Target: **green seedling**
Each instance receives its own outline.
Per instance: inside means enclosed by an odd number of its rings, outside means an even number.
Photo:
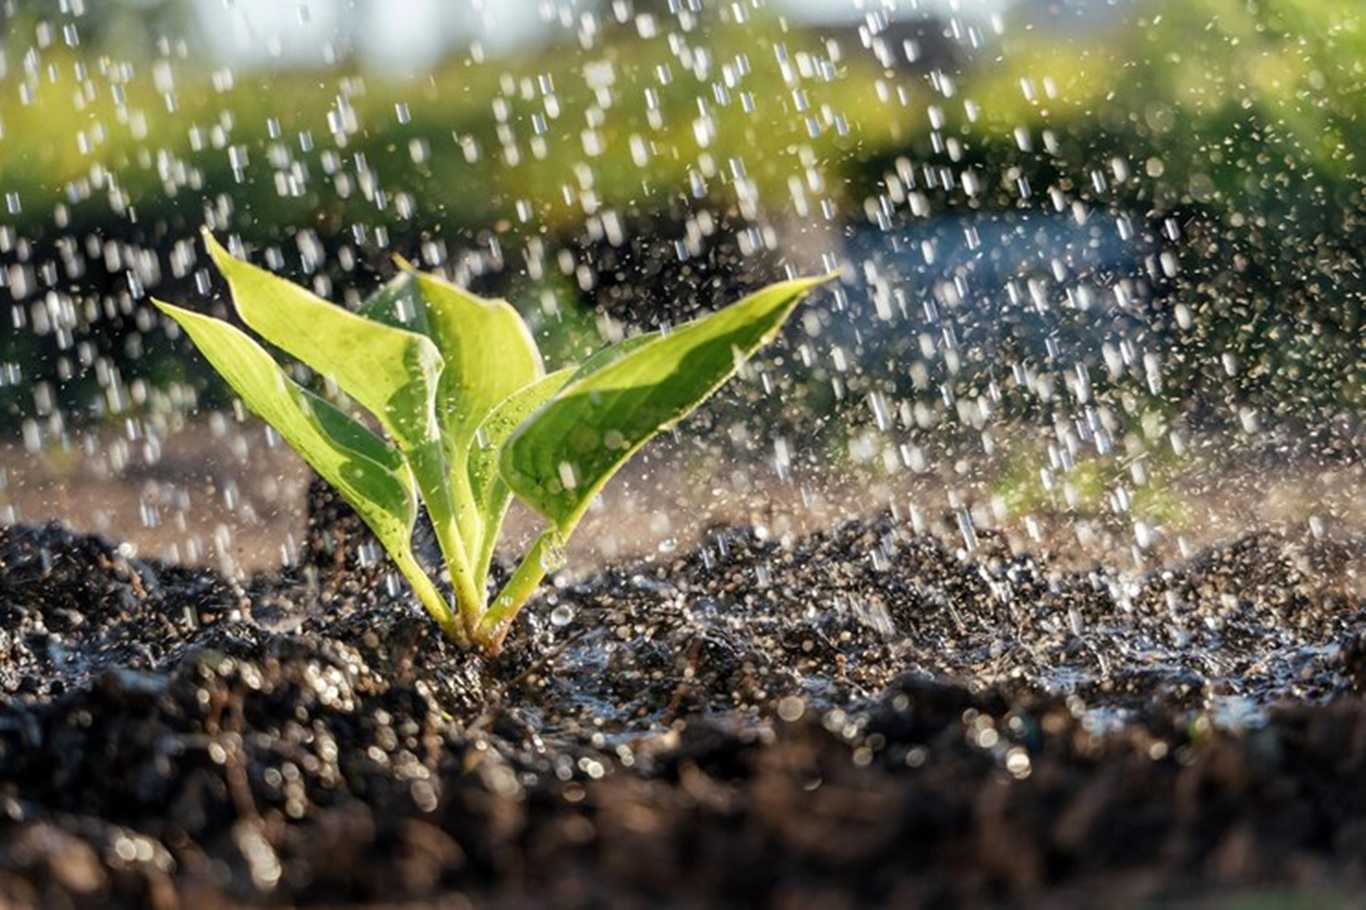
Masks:
[[[354,509],[372,530],[423,605],[451,639],[496,652],[516,615],[548,572],[563,563],[562,549],[595,496],[622,465],[655,435],[674,425],[716,391],[754,351],[771,341],[802,297],[826,278],[793,280],[774,284],[729,307],[670,330],[633,336],[601,350],[581,365],[546,373],[535,341],[515,309],[504,301],[483,299],[401,262],[401,273],[354,313],[232,256],[206,230],[205,244],[228,283],[239,317],[253,332],[329,380],[374,418],[383,435],[298,383],[251,336],[224,321],[155,300],[156,306],[175,320],[246,405],[277,431]],[[487,597],[489,569],[506,511],[515,495],[547,522],[497,596]],[[413,555],[412,536],[420,501],[432,522],[454,592],[454,609]]]

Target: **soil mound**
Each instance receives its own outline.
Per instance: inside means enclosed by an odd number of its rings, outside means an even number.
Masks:
[[[986,534],[971,555],[884,520],[851,523],[782,546],[757,528],[718,528],[693,553],[557,582],[540,595],[503,656],[491,662],[449,647],[378,560],[346,533],[318,535],[300,568],[234,583],[210,571],[135,560],[113,543],[53,526],[0,528],[0,899],[16,905],[66,906],[388,902],[462,895],[480,904],[519,904],[553,897],[558,905],[958,905],[1106,899],[1110,904],[1285,886],[1327,895],[1366,885],[1366,610],[1345,579],[1360,563],[1362,544],[1250,535],[1138,580],[1104,570],[1065,573]]]

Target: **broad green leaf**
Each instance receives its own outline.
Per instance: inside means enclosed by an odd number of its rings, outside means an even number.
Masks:
[[[574,379],[509,438],[500,456],[500,473],[513,492],[554,523],[564,537],[572,531],[593,497],[628,458],[651,438],[684,417],[720,387],[736,371],[738,364],[771,340],[803,295],[827,278],[786,281],[761,290],[738,303],[645,342],[634,342],[628,351],[604,357],[597,368]]]
[[[512,394],[542,377],[542,362],[537,346],[516,309],[503,300],[485,300],[434,276],[414,271],[409,267],[377,291],[362,305],[360,316],[425,335],[434,343],[446,365],[439,385],[437,413],[446,437],[454,442],[453,449],[466,447],[489,412]]]
[[[530,332],[515,308],[503,300],[485,300],[429,274],[418,273],[414,276],[421,299],[425,304],[425,325],[421,329],[432,339],[447,364],[441,380],[437,412],[452,454],[467,452],[481,423],[504,399],[541,378],[544,372],[539,352]]]
[[[410,306],[414,307],[413,327],[430,338],[446,363],[437,390],[435,408],[447,464],[447,485],[459,518],[459,527],[468,561],[475,562],[496,528],[488,528],[491,517],[483,511],[471,484],[467,466],[479,426],[494,408],[508,396],[543,377],[543,366],[535,343],[517,311],[503,300],[485,300],[431,275],[412,272],[412,293],[397,284],[386,307],[401,315]]]
[[[367,298],[358,311],[359,316],[397,328],[412,331],[430,337],[425,304],[420,294],[415,275],[408,271],[401,271]]]
[[[575,369],[571,381],[576,381],[620,359],[634,350],[663,336],[661,332],[656,331],[627,337],[596,352]]]
[[[343,391],[371,412],[405,452],[437,440],[438,430],[432,405],[443,364],[435,344],[421,334],[369,320],[324,300],[297,285],[234,257],[207,231],[204,239],[214,260],[230,285],[235,306],[244,323],[268,341],[323,375],[331,377]]]
[[[246,405],[279,433],[327,483],[334,487],[365,521],[388,551],[409,553],[409,540],[416,514],[416,500],[410,473],[395,448],[322,398],[297,385],[258,343],[229,323],[154,300],[156,306],[175,320]]]
[[[342,390],[372,413],[395,441],[417,483],[451,573],[463,611],[469,619],[478,608],[462,531],[466,526],[477,532],[477,519],[467,501],[451,492],[449,463],[436,416],[437,391],[444,364],[437,346],[426,335],[371,320],[324,301],[301,287],[235,258],[206,231],[204,239],[216,264],[228,280],[236,308],[245,323],[271,343],[335,381]]]
[[[546,403],[576,374],[574,368],[567,368],[550,374],[512,394],[491,411],[481,425],[469,453],[469,474],[472,493],[484,522],[484,535],[473,568],[477,582],[482,584],[494,551],[498,534],[512,495],[498,472],[498,455],[505,441],[525,419]]]
[[[434,343],[446,364],[437,389],[436,408],[449,474],[449,485],[460,519],[460,532],[469,558],[475,561],[483,550],[491,553],[503,509],[494,514],[485,510],[482,493],[473,483],[465,464],[474,456],[476,433],[494,409],[511,395],[538,381],[544,375],[540,353],[518,312],[503,300],[485,300],[434,276],[419,273],[400,261],[405,270],[379,290],[361,307],[361,316],[424,334]]]

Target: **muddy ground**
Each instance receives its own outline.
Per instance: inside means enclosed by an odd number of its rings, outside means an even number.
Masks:
[[[53,525],[9,525],[0,537],[0,905],[204,907],[243,904],[394,904],[612,906],[1263,906],[1296,896],[1314,906],[1350,906],[1366,886],[1366,615],[1360,592],[1364,538],[1248,533],[1139,576],[1062,565],[984,531],[973,553],[886,516],[780,542],[762,526],[713,527],[695,548],[556,581],[535,602],[503,656],[489,663],[445,644],[382,564],[368,560],[347,518],[316,513],[298,568],[232,580],[213,571],[133,558],[118,544]]]

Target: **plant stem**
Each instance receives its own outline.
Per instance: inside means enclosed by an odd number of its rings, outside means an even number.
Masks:
[[[476,628],[484,606],[484,596],[475,585],[454,522],[438,522],[434,520],[433,524],[442,554],[450,573],[458,611],[466,634],[472,634]]]
[[[451,499],[455,508],[457,525],[467,564],[471,566],[474,586],[482,595],[486,576],[478,570],[478,554],[483,538],[490,533],[484,526],[484,522],[476,503],[468,472],[469,446],[465,445],[453,452],[448,460],[449,469],[446,488],[451,491]]]
[[[490,653],[497,653],[517,614],[537,588],[547,571],[558,566],[564,560],[559,551],[562,544],[562,536],[556,528],[550,528],[538,537],[485,613],[472,637]]]
[[[502,515],[489,516],[472,566],[472,570],[476,584],[481,590],[485,589],[486,583],[502,522]]]
[[[469,641],[465,628],[452,611],[445,598],[417,562],[410,549],[391,556],[427,611],[439,625],[445,635],[458,645],[467,646]]]
[[[483,592],[475,584],[457,524],[458,519],[447,482],[444,454],[439,441],[408,454],[409,462],[432,523],[444,560],[450,572],[459,616],[464,628],[460,641],[467,641],[475,631],[485,604]]]

